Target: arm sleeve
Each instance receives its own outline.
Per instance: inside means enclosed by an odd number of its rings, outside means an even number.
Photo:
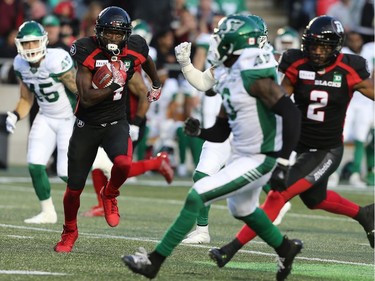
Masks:
[[[291,153],[297,145],[300,136],[301,118],[301,114],[298,108],[293,103],[290,98],[284,96],[279,99],[277,103],[271,108],[271,110],[282,117],[282,135],[283,145],[281,150],[279,152],[277,156],[288,160]]]
[[[230,125],[229,127],[228,119],[219,117],[217,117],[216,120],[215,124],[211,127],[206,129],[202,128],[201,129],[201,133],[200,131],[199,137],[205,140],[213,142],[224,142],[229,136],[231,132]]]
[[[216,82],[211,72],[211,68],[208,69],[203,72],[197,69],[191,64],[187,66],[182,68],[182,71],[184,76],[190,84],[198,90],[201,91],[206,91],[214,86],[215,82]]]

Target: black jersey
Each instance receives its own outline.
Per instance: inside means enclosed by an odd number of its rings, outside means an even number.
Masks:
[[[100,124],[107,123],[126,118],[126,88],[125,86],[120,98],[116,94],[116,99],[111,95],[101,102],[91,107],[87,108],[82,107],[79,102],[75,114],[77,118],[90,124]],[[99,47],[96,37],[85,37],[81,39],[78,39],[72,46],[70,53],[74,60],[78,63],[88,68],[93,74],[102,66],[114,59],[111,55]],[[135,71],[141,67],[141,64],[147,60],[149,49],[145,40],[140,35],[133,35],[129,37],[127,46],[122,49],[122,53],[116,57],[117,59],[121,59],[125,64],[127,71],[127,82],[132,77]]]
[[[302,51],[296,49],[292,49],[284,52],[278,69],[285,74],[294,86],[294,97],[295,103],[302,113],[302,121],[301,134],[299,144],[310,148],[328,149],[340,146],[343,142],[342,135],[347,108],[353,94],[353,86],[368,78],[370,74],[367,68],[365,59],[357,55],[339,54],[334,64],[321,71],[316,72],[309,63],[308,59],[304,57]]]

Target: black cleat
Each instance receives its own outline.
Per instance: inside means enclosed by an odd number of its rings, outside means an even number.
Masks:
[[[122,256],[122,259],[125,264],[129,269],[135,273],[142,275],[150,279],[151,279],[155,278],[160,268],[152,264],[148,257],[148,255],[146,251],[143,247],[140,247],[136,253],[134,255]]]
[[[303,248],[303,242],[297,239],[293,239],[288,241],[289,243],[289,250],[284,257],[279,256],[278,259],[278,267],[279,267],[278,271],[276,275],[276,279],[277,281],[281,281],[286,280],[292,269],[292,264],[296,255],[300,253],[302,248]]]
[[[362,213],[363,217],[363,218],[362,222],[360,222],[363,227],[365,231],[371,247],[374,248],[374,204],[371,204],[364,207],[362,207],[360,212]]]
[[[209,256],[217,265],[220,268],[224,267],[232,258],[234,255],[234,253],[226,253],[221,249],[223,248],[211,248],[209,251]]]

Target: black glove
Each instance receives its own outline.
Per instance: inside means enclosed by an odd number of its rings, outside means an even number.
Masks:
[[[289,166],[289,161],[285,159],[280,158],[277,160],[277,164],[271,176],[270,181],[271,189],[277,191],[282,191],[286,190],[287,186],[287,177]]]
[[[200,121],[197,119],[190,117],[186,119],[184,123],[184,133],[189,136],[195,136],[193,137],[199,136],[201,131],[200,126]]]

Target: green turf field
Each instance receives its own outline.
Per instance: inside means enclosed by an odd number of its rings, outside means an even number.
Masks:
[[[139,246],[145,247],[148,252],[152,249],[179,212],[190,184],[190,180],[176,180],[172,186],[167,186],[160,176],[141,176],[136,183],[129,183],[122,187],[120,197],[118,198],[121,221],[118,227],[110,228],[103,218],[91,218],[79,217],[79,237],[72,252],[68,254],[54,253],[53,247],[60,237],[63,221],[62,196],[66,186],[58,179],[53,179],[53,197],[59,218],[57,225],[30,225],[23,223],[24,219],[39,213],[39,205],[26,170],[22,168],[0,171],[0,280],[104,280],[146,280],[146,278],[131,273],[123,264],[120,258],[123,254],[133,254]],[[293,198],[291,207],[279,229],[291,238],[301,238],[304,242],[304,249],[296,259],[292,273],[288,280],[303,281],[361,281],[374,280],[374,251],[370,247],[362,227],[357,223],[345,217],[329,214],[322,211],[311,211],[304,207],[298,198]],[[208,249],[213,246],[220,246],[233,238],[243,224],[230,216],[223,201],[212,205],[210,216],[211,245],[188,246],[180,245],[165,263],[156,279],[162,281],[211,280],[262,281],[275,280],[276,266],[275,255],[272,249],[258,238],[244,247],[225,268],[219,269],[208,257]],[[339,193],[361,205],[365,205],[375,201],[373,189],[359,190],[352,190],[347,187],[340,187]],[[80,212],[86,211],[96,203],[92,186],[89,181],[82,195]]]

